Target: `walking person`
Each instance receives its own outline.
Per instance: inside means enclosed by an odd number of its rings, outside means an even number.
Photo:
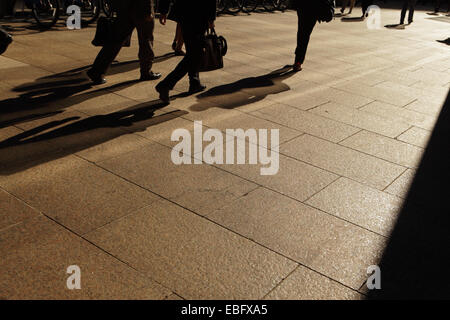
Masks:
[[[95,60],[93,65],[87,74],[94,84],[102,84],[107,82],[103,76],[120,51],[124,42],[131,34],[135,28],[137,29],[139,42],[140,78],[141,81],[155,80],[161,77],[161,73],[155,73],[151,71],[154,59],[153,42],[153,35],[155,23],[154,18],[154,0],[136,0],[132,1],[114,0],[113,6],[117,12],[117,34],[114,35],[115,41],[107,44],[102,48]]]
[[[403,5],[403,7],[401,13],[400,21],[400,25],[403,25],[405,20],[407,10],[409,10],[408,19],[408,24],[411,24],[413,21],[413,19],[415,7],[417,0],[404,0]]]
[[[201,84],[199,74],[203,45],[205,38],[205,34],[208,28],[214,28],[214,22],[216,18],[216,0],[191,1],[179,0],[175,0],[174,6],[176,11],[182,13],[178,16],[186,50],[186,54],[182,60],[168,76],[156,86],[156,90],[159,94],[160,99],[166,103],[170,102],[169,91],[173,89],[177,82],[181,80],[187,73],[189,77],[189,93],[192,94],[203,91],[206,87]],[[165,26],[169,7],[169,0],[160,0],[160,23]]]
[[[307,0],[294,0],[294,4],[297,11],[298,21],[297,42],[297,46],[295,52],[295,59],[293,69],[296,72],[301,71],[305,58],[310,39],[311,34],[317,22],[317,16],[316,11],[315,2]]]
[[[364,19],[366,18],[368,13],[367,11],[370,6],[373,5],[373,0],[362,0],[362,19]]]
[[[343,0],[342,5],[342,7],[340,11],[341,11],[341,14],[344,14],[346,8],[349,2],[350,1],[350,8],[348,14],[351,14],[353,9],[355,5],[356,0],[347,0]]]

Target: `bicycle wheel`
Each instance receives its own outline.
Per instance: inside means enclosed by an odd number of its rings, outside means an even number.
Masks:
[[[274,0],[276,6],[276,10],[283,11],[287,10],[287,9],[289,5],[289,0]]]
[[[243,0],[242,9],[243,12],[248,13],[254,12],[258,6],[259,0]]]
[[[241,11],[242,5],[242,0],[227,0],[227,11],[230,13],[235,14]]]
[[[50,28],[54,26],[59,18],[60,12],[60,4],[58,0],[38,0],[33,2],[31,6],[33,16],[37,23],[40,28]]]
[[[276,5],[275,0],[263,0],[263,5],[266,10],[272,12],[276,9]]]
[[[112,7],[111,0],[103,0],[102,3],[102,9],[104,13],[107,17],[111,17],[113,13],[113,9]]]
[[[220,14],[224,13],[226,10],[226,5],[225,1],[227,0],[216,0],[217,6],[217,13]]]
[[[100,4],[100,0],[71,0],[73,1],[68,1],[72,4],[77,5],[80,7],[81,11],[81,22],[83,27],[84,27],[96,21],[99,17],[101,8]]]

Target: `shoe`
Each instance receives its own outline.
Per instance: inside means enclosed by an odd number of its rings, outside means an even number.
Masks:
[[[159,99],[163,102],[168,104],[169,102],[170,104],[169,89],[166,88],[159,85],[158,84],[155,88],[155,89],[159,94]]]
[[[88,70],[86,74],[90,79],[94,85],[99,85],[104,84],[108,81],[102,76],[103,75],[97,74],[91,69],[89,70]]]
[[[293,70],[294,72],[298,72],[302,70],[302,64],[299,62],[295,62],[293,66]]]
[[[206,88],[207,87],[201,84],[197,84],[193,85],[191,84],[189,88],[188,94],[193,94],[204,91]]]
[[[150,71],[152,72],[150,72],[146,74],[141,74],[140,81],[147,81],[156,80],[162,77],[161,73],[157,73]]]

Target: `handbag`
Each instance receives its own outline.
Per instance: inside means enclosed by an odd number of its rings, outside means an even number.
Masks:
[[[0,29],[0,55],[4,53],[5,52],[12,41],[12,37],[5,31],[1,28]]]
[[[336,5],[334,0],[314,0],[316,1],[317,17],[317,21],[322,22],[327,22],[327,23],[333,20],[335,12]]]
[[[208,30],[205,37],[203,49],[199,71],[204,72],[216,70],[224,68],[223,57],[226,55],[228,48],[226,39],[222,36],[217,36],[214,28]]]
[[[118,41],[117,36],[119,28],[116,17],[100,17],[97,22],[96,34],[92,41],[92,45],[102,47],[107,44],[114,43]],[[126,47],[130,47],[131,43],[131,33],[123,42],[122,46]]]

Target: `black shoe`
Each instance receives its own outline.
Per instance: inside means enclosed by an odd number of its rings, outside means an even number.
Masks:
[[[91,80],[94,85],[99,85],[104,84],[107,82],[105,78],[101,75],[97,74],[91,69],[89,70],[88,70],[86,74]]]
[[[147,81],[156,80],[160,78],[161,78],[161,73],[150,72],[147,74],[141,74],[140,81]]]
[[[169,102],[170,104],[169,89],[159,85],[158,84],[155,88],[155,90],[159,93],[159,97],[161,101],[168,104]]]
[[[206,88],[207,87],[201,84],[196,84],[194,85],[190,85],[188,93],[191,94],[193,94],[201,92],[205,90]]]

